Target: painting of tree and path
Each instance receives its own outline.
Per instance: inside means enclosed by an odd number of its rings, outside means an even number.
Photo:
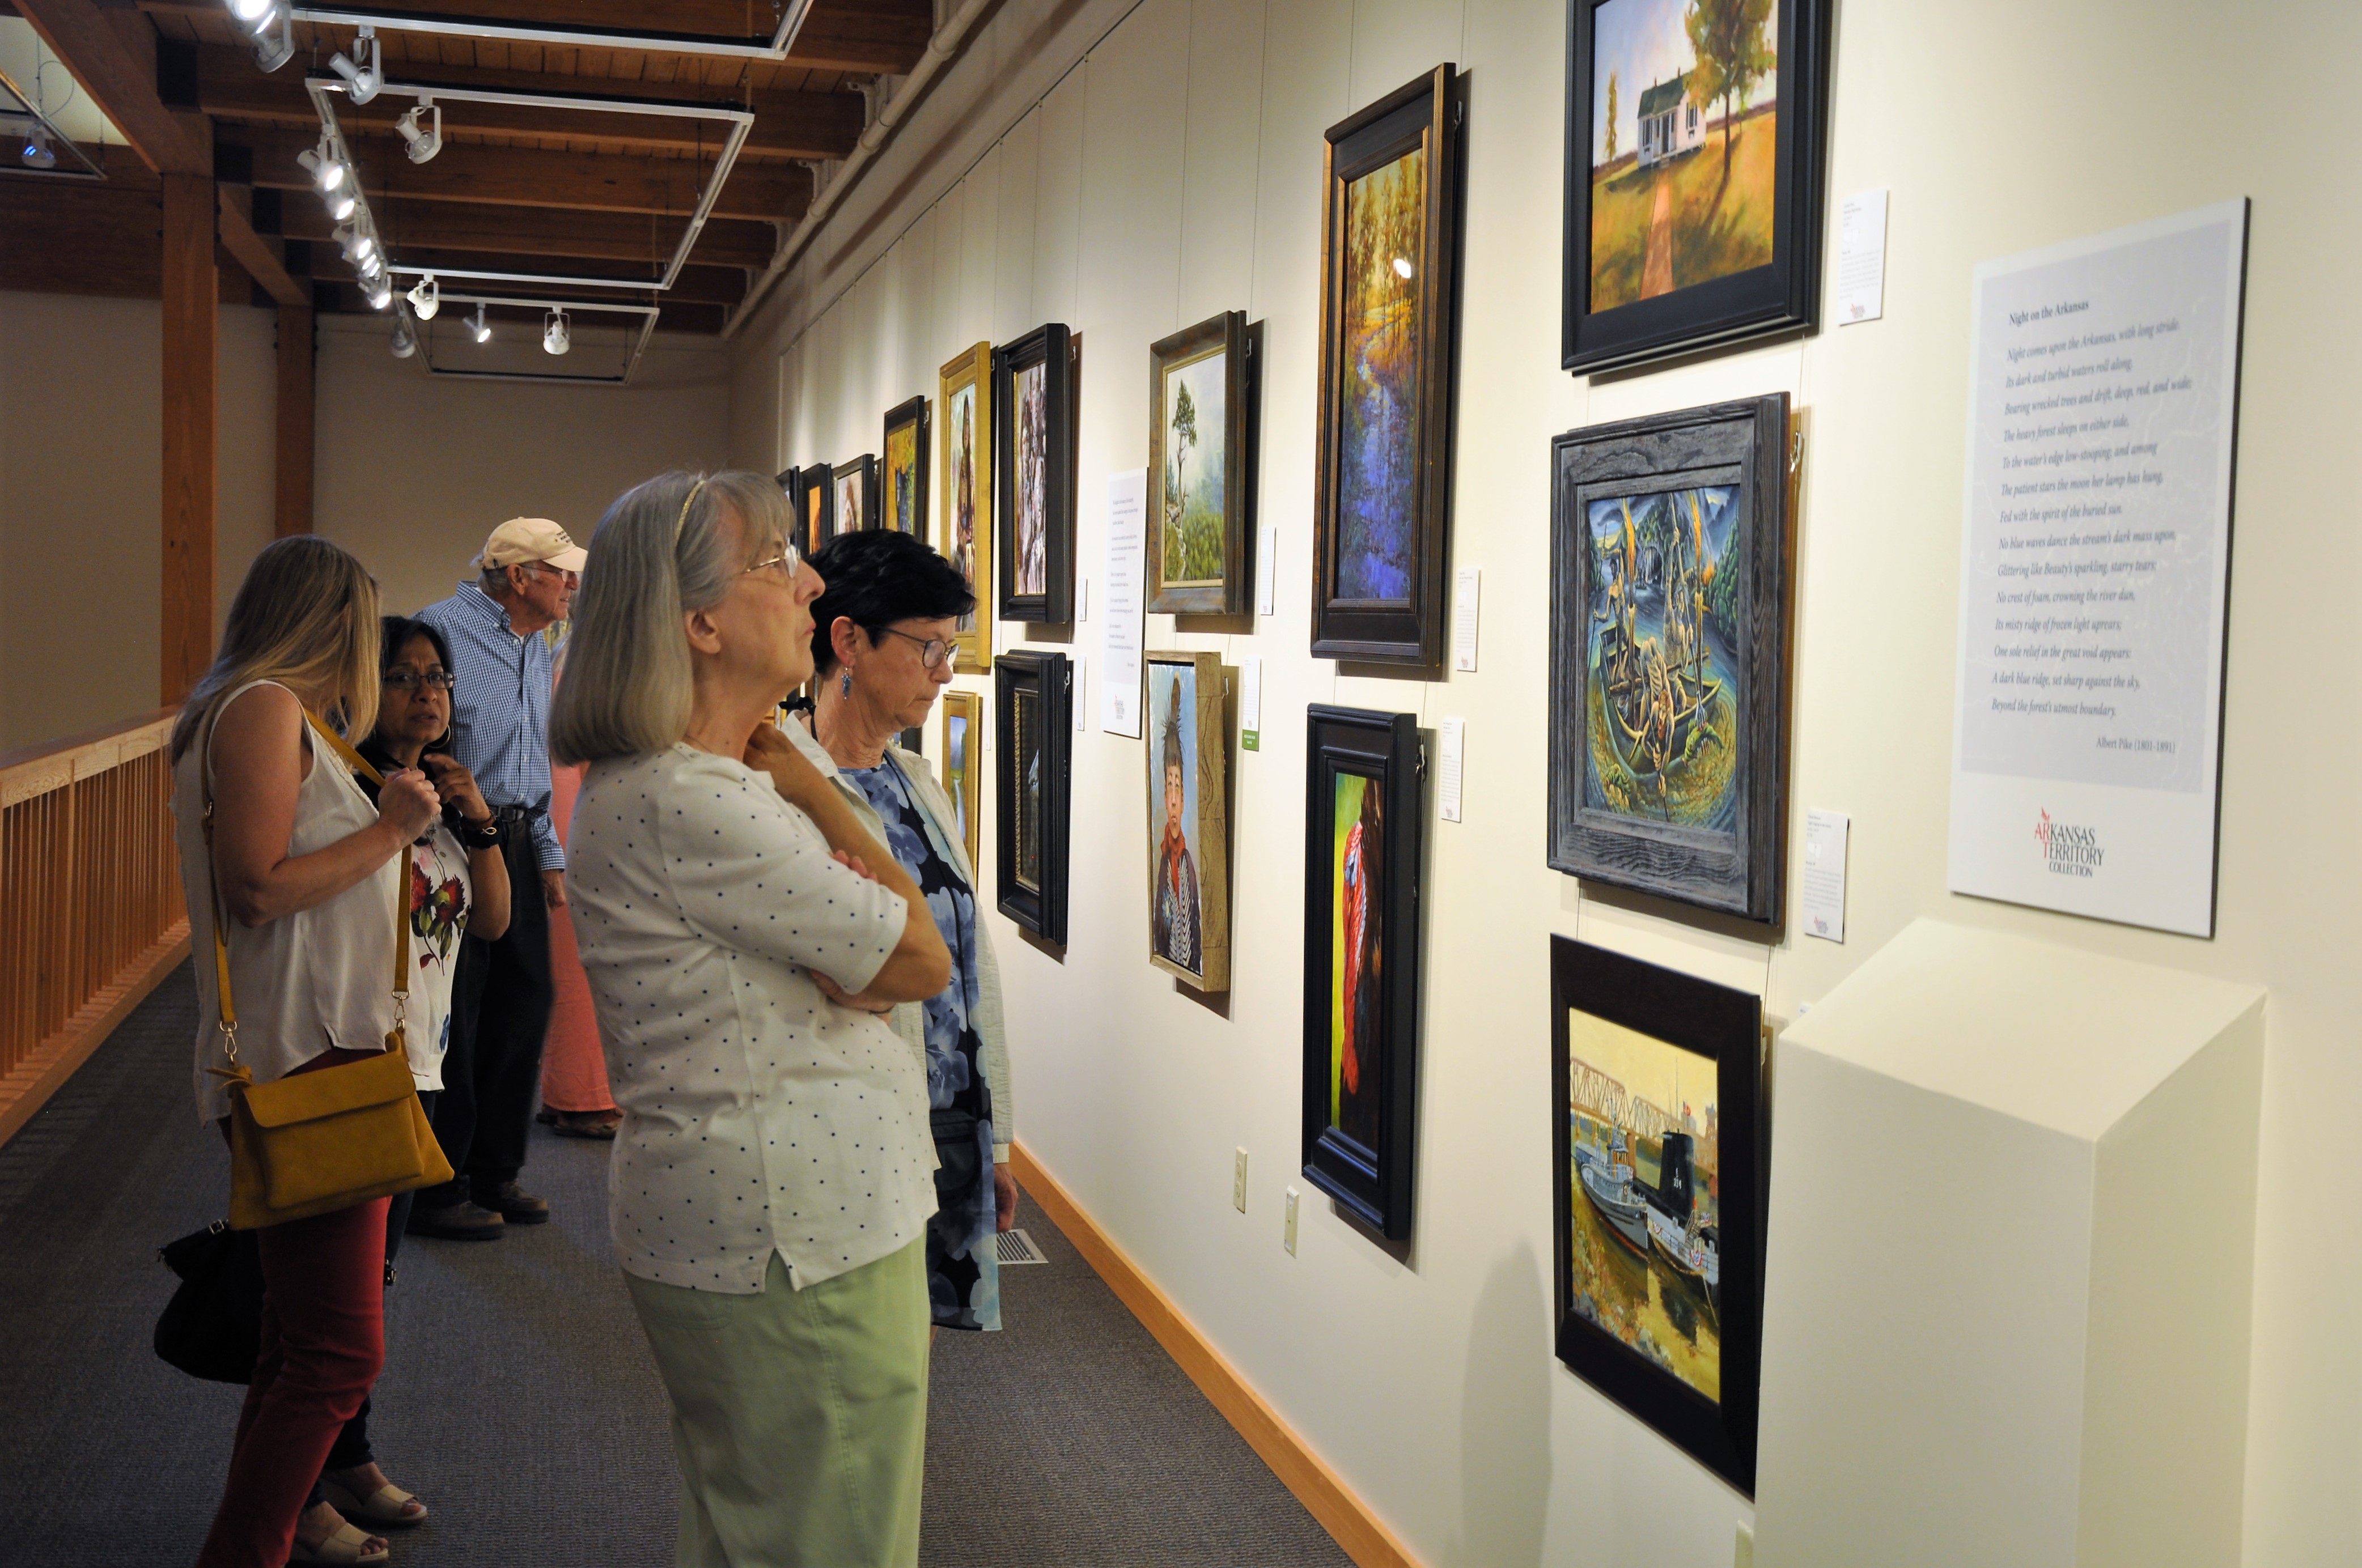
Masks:
[[[1589,309],[1595,313],[1772,263],[1779,112],[1777,42],[1780,0],[1608,0],[1595,11]]]
[[[1427,152],[1423,147],[1349,181],[1344,194],[1345,264],[1342,284],[1341,433],[1338,465],[1336,596],[1346,600],[1407,603],[1412,591],[1414,536],[1418,513],[1421,268],[1426,255]]]

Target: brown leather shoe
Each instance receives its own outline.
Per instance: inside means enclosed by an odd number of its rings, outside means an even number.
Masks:
[[[612,1141],[617,1135],[622,1118],[619,1110],[578,1113],[568,1112],[557,1113],[552,1126],[557,1135],[582,1139]]]
[[[472,1202],[466,1201],[437,1207],[414,1206],[406,1227],[408,1234],[463,1241],[486,1241],[499,1239],[505,1228],[504,1215]]]
[[[535,1224],[546,1223],[550,1217],[550,1207],[545,1199],[525,1192],[515,1180],[509,1180],[488,1191],[478,1191],[476,1202],[485,1208],[497,1212],[498,1216],[513,1224]]]

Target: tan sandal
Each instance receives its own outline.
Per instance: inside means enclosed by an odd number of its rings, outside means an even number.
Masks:
[[[336,1532],[315,1546],[306,1546],[299,1538],[293,1542],[289,1563],[361,1565],[365,1568],[389,1563],[391,1557],[390,1543],[380,1538],[365,1534],[349,1523],[343,1523]]]
[[[366,1497],[338,1477],[324,1475],[320,1481],[321,1491],[330,1504],[349,1519],[361,1519],[374,1525],[401,1529],[421,1524],[429,1517],[427,1508],[415,1496],[388,1483]]]

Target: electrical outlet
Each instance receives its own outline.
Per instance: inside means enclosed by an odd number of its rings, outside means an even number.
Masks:
[[[1753,1568],[1754,1557],[1754,1537],[1750,1527],[1742,1521],[1737,1525],[1734,1558],[1734,1568]]]
[[[1297,1189],[1290,1187],[1286,1191],[1286,1200],[1284,1231],[1284,1245],[1289,1255],[1296,1255],[1297,1249],[1299,1194]]]
[[[1235,1150],[1232,1201],[1238,1212],[1243,1213],[1247,1211],[1248,1151],[1242,1146]]]

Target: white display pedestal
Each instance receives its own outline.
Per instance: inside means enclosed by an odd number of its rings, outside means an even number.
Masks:
[[[2260,990],[1924,919],[1873,957],[1782,1036],[1772,1095],[1755,1563],[1760,1568],[2079,1568],[2239,1562],[2264,1020]]]

